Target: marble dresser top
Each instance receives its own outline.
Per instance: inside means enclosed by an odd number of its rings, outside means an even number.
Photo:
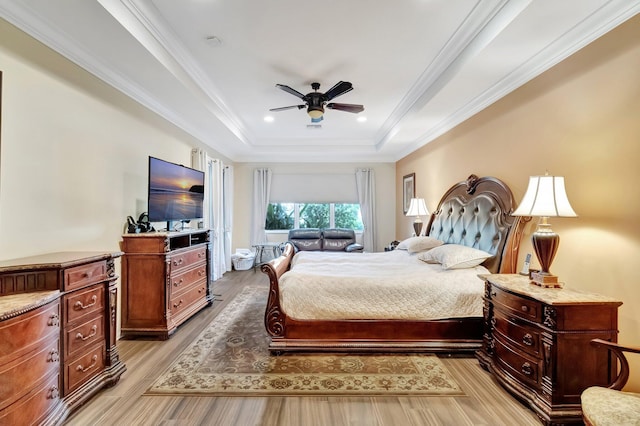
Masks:
[[[50,290],[48,291],[43,291],[8,295],[0,296],[0,321],[3,321],[13,317],[37,308],[46,304],[60,297],[60,290]]]
[[[482,274],[478,277],[489,282],[504,290],[533,298],[549,305],[578,304],[598,304],[609,303],[621,305],[622,302],[611,297],[593,293],[582,292],[568,288],[547,288],[531,284],[528,277],[517,274]]]

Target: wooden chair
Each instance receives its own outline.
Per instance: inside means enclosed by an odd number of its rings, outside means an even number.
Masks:
[[[581,402],[584,422],[588,426],[603,426],[640,425],[640,393],[621,392],[629,377],[629,364],[623,352],[640,353],[640,348],[628,347],[600,339],[594,339],[590,343],[595,346],[604,346],[614,353],[620,364],[620,370],[618,375],[608,387],[593,386],[586,389],[581,395]]]

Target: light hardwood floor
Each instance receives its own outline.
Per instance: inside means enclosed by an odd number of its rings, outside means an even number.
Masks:
[[[119,340],[118,345],[120,356],[128,368],[116,386],[102,391],[66,421],[68,425],[330,425],[489,425],[541,425],[535,414],[503,390],[490,375],[481,368],[475,358],[442,357],[443,362],[467,395],[452,397],[257,397],[143,396],[144,392],[161,373],[240,290],[247,285],[268,285],[267,275],[252,270],[227,272],[221,280],[215,281],[215,292],[220,294],[219,300],[180,327],[168,341]]]

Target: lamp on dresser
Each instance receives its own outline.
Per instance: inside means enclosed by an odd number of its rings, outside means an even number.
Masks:
[[[425,216],[429,214],[425,202],[424,198],[411,198],[409,208],[405,216],[415,216],[416,218],[414,221],[413,225],[416,237],[420,235],[423,223],[420,216]]]
[[[552,230],[548,221],[549,217],[576,217],[577,215],[570,204],[565,189],[564,177],[546,175],[542,176],[531,176],[526,192],[518,207],[511,215],[518,216],[530,216],[541,217],[536,230],[532,235],[532,244],[541,267],[540,271],[531,273],[531,283],[545,287],[559,287],[558,277],[550,273],[550,267],[557,251],[559,244],[559,235]]]

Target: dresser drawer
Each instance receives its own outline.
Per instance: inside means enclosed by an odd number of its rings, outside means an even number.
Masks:
[[[513,349],[501,341],[500,335],[495,335],[495,351],[498,363],[506,372],[515,377],[519,381],[529,383],[532,387],[540,388],[542,369],[542,361],[528,356],[523,353]]]
[[[0,365],[0,409],[6,408],[6,406],[28,393],[46,377],[54,373],[58,374],[60,370],[59,336],[52,335],[48,340],[44,341],[33,351],[27,353],[23,356],[11,362]]]
[[[206,246],[201,246],[172,254],[170,257],[170,261],[171,273],[172,275],[181,269],[193,266],[197,263],[202,262],[206,262]]]
[[[179,317],[183,311],[185,311],[196,302],[206,299],[206,279],[202,280],[193,284],[191,288],[176,296],[171,298],[170,303],[170,311],[173,318]]]
[[[99,341],[104,347],[104,316],[101,314],[77,325],[64,330],[65,340],[65,352],[67,357],[73,357],[84,351],[88,347]]]
[[[8,362],[12,359],[18,357],[27,352],[33,347],[39,345],[42,340],[52,336],[59,335],[60,329],[60,324],[59,303],[57,300],[53,302],[24,314],[8,320],[0,322],[0,363]]]
[[[495,307],[499,309],[504,309],[508,313],[515,316],[539,323],[541,322],[542,310],[542,305],[540,302],[532,300],[500,290],[493,285],[490,290],[490,297],[493,302]]]
[[[101,284],[97,284],[85,290],[82,290],[68,294],[63,297],[65,309],[65,317],[67,325],[87,315],[98,312],[99,313],[103,312],[105,306],[104,301],[104,286]]]
[[[171,289],[170,291],[172,295],[176,295],[180,293],[189,289],[193,284],[206,278],[207,271],[206,263],[201,262],[196,268],[183,271],[176,274],[172,274],[171,279]]]
[[[103,344],[89,349],[85,354],[66,363],[64,367],[65,371],[65,396],[74,390],[104,370],[105,364],[105,349]]]
[[[65,281],[63,290],[68,291],[84,287],[85,286],[103,281],[107,278],[107,265],[106,261],[99,261],[67,269],[64,271]]]
[[[541,339],[540,332],[537,328],[529,326],[518,321],[518,319],[504,315],[498,311],[494,311],[495,323],[495,330],[502,335],[503,339],[508,341],[517,348],[526,352],[538,358],[541,352]]]
[[[23,397],[5,409],[0,410],[0,425],[31,425],[40,424],[42,419],[53,410],[61,403],[59,387],[59,372],[54,372],[45,381]]]

